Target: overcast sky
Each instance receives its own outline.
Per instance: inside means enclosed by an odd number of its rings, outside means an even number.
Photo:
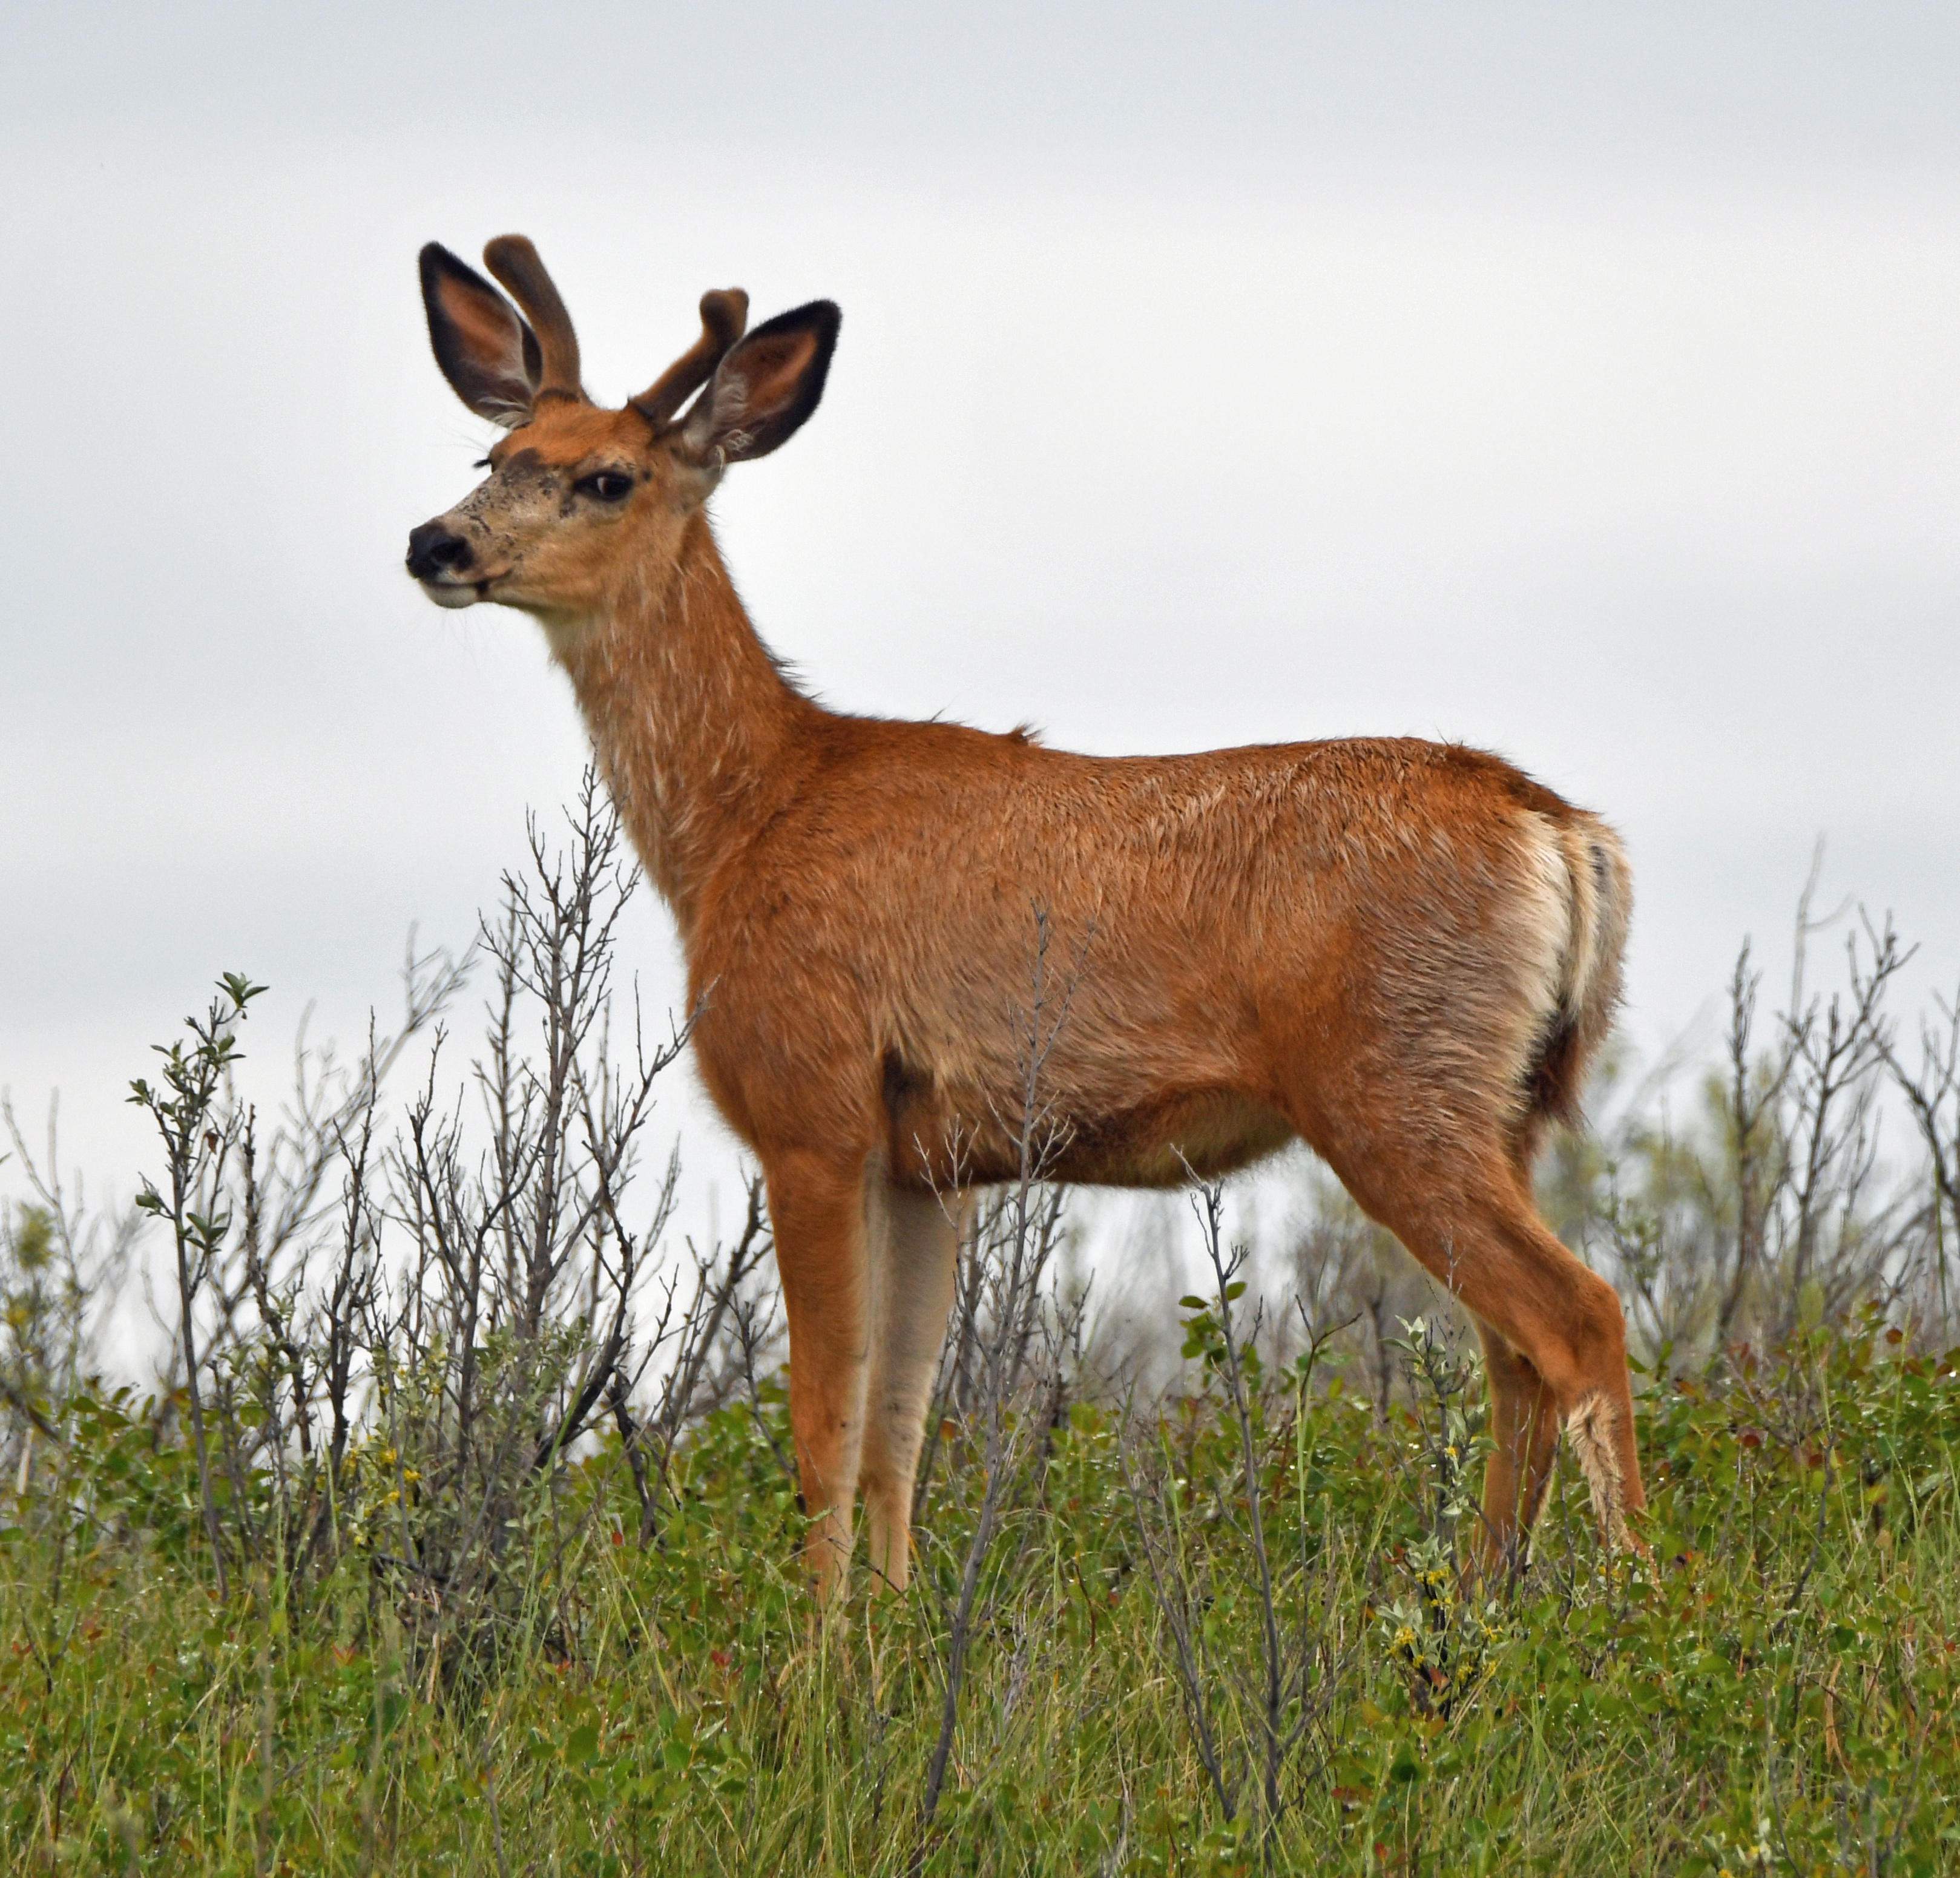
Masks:
[[[244,969],[275,987],[253,1025],[261,1061],[278,1059],[309,1000],[320,1031],[351,1041],[392,986],[406,932],[460,945],[520,847],[524,813],[574,793],[584,738],[535,626],[499,609],[438,612],[400,570],[406,532],[464,493],[488,432],[456,402],[428,358],[413,259],[431,237],[469,256],[508,229],[536,239],[574,312],[594,394],[616,402],[689,343],[705,287],[744,285],[759,317],[821,294],[845,310],[824,408],[789,450],[731,475],[717,501],[723,544],[764,634],[839,707],[1042,726],[1052,742],[1111,753],[1371,732],[1440,735],[1497,749],[1622,828],[1637,872],[1628,1031],[1650,1053],[1697,1023],[1751,932],[1782,979],[1793,905],[1820,835],[1827,903],[1854,895],[1925,945],[1913,996],[1960,974],[1960,11],[1948,5],[663,6],[205,6],[0,10],[0,351],[11,386],[0,465],[0,1078],[28,1120],[60,1089],[67,1160],[126,1193],[147,1155],[123,1092],[219,970]],[[677,987],[671,929],[649,899],[628,945],[656,1006]],[[676,1101],[667,1111],[716,1164],[705,1116]]]

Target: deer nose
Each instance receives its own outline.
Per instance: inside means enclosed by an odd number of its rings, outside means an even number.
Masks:
[[[406,563],[409,573],[418,580],[428,580],[465,571],[472,564],[474,552],[469,541],[438,522],[430,522],[415,529],[410,534]]]

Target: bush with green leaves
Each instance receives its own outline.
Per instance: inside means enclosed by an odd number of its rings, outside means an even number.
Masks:
[[[635,1180],[656,1084],[686,1032],[648,1047],[609,998],[612,938],[632,882],[604,804],[589,785],[559,853],[539,834],[481,942],[489,983],[482,1045],[460,1069],[445,1025],[464,974],[441,958],[411,964],[406,1021],[343,1070],[311,1058],[285,1118],[267,1126],[231,1081],[256,987],[234,978],[135,1092],[159,1126],[160,1165],[138,1205],[163,1256],[167,1356],[148,1390],[104,1377],[93,1339],[135,1228],[91,1215],[12,1131],[27,1194],[1,1214],[0,1867],[11,1871],[1112,1873],[1939,1873],[1960,1867],[1960,1384],[1948,1282],[1960,1147],[1960,1020],[1943,1006],[1908,1063],[1881,995],[1894,974],[1882,934],[1852,958],[1848,1004],[1795,997],[1758,1047],[1753,978],[1738,971],[1727,1076],[1692,1126],[1670,1131],[1632,1110],[1553,1155],[1547,1203],[1573,1243],[1622,1282],[1637,1330],[1649,1557],[1605,1555],[1570,1467],[1555,1478],[1529,1561],[1501,1584],[1472,1571],[1484,1406],[1476,1357],[1448,1301],[1325,1190],[1281,1245],[1233,1245],[1216,1191],[1197,1193],[1207,1289],[1131,1305],[1127,1352],[1086,1330],[1080,1278],[1059,1279],[1064,1198],[1029,1177],[975,1213],[921,1486],[918,1572],[902,1599],[866,1585],[822,1622],[809,1600],[760,1196],[730,1244],[662,1259],[679,1164]],[[1921,1167],[1885,1173],[1870,1131],[1885,1085],[1918,1133]],[[428,1068],[392,1107],[385,1088],[413,1044]]]

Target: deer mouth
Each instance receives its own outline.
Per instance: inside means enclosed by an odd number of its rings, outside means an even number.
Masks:
[[[409,536],[405,567],[432,601],[446,608],[460,609],[488,598],[493,583],[509,571],[508,567],[485,566],[482,531],[473,525],[460,529],[444,517],[414,529]]]
[[[426,596],[439,606],[449,609],[463,609],[488,598],[488,580],[471,582],[422,577],[418,581]]]

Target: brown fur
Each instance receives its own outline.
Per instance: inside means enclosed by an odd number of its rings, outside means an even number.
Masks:
[[[1495,757],[1453,745],[1388,738],[1258,747],[1170,758],[1096,759],[950,724],[864,720],[823,710],[788,683],[755,634],[718,553],[703,504],[726,460],[775,447],[813,408],[836,319],[819,303],[736,344],[690,412],[657,434],[641,413],[552,400],[495,449],[490,480],[427,529],[468,545],[466,567],[410,560],[434,598],[494,599],[534,613],[571,682],[608,786],[684,940],[705,1085],[764,1169],[791,1326],[792,1416],[822,1589],[841,1584],[861,1478],[870,1501],[877,1568],[901,1586],[924,1380],[943,1327],[953,1241],[937,1193],[1013,1175],[1038,908],[1051,923],[1048,970],[1072,981],[1041,1090],[1065,1128],[1056,1174],[1070,1180],[1157,1187],[1238,1168],[1300,1136],[1484,1326],[1498,1447],[1486,1485],[1487,1540],[1494,1556],[1530,1522],[1561,1425],[1572,1427],[1614,1540],[1642,1499],[1618,1298],[1545,1228],[1530,1197],[1529,1160],[1548,1118],[1568,1116],[1617,999],[1631,883],[1612,831]],[[579,493],[581,480],[613,469],[634,478],[630,498],[607,504]]]

